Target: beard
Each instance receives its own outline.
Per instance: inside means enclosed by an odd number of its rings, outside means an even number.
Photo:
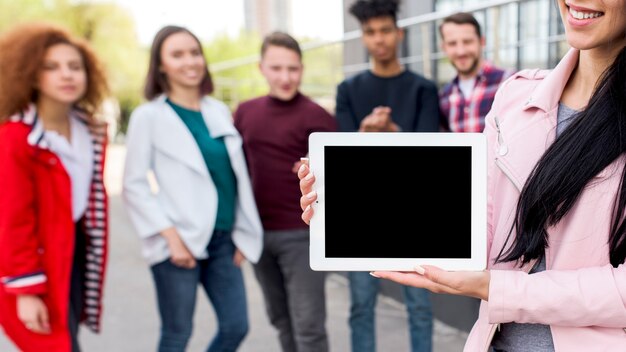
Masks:
[[[453,62],[452,63],[455,68],[458,72],[459,73],[463,75],[468,75],[472,73],[477,69],[480,62],[480,58],[476,56],[474,56],[473,55],[471,64],[468,68],[464,70],[460,68]]]

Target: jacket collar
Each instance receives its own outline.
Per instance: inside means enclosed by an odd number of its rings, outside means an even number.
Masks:
[[[216,108],[211,99],[205,96],[201,101],[201,112],[205,123],[209,131],[210,136],[215,139],[218,138],[237,134],[236,130],[232,124],[220,118],[216,118],[216,115],[214,111]],[[164,93],[156,98],[157,103],[164,105],[166,109],[170,109],[175,116],[177,116],[176,114],[166,101],[167,97]]]
[[[525,104],[524,110],[531,108],[537,108],[542,110],[547,113],[557,107],[563,91],[572,73],[578,64],[579,52],[577,49],[570,49],[556,67],[538,84]]]
[[[155,145],[163,152],[184,163],[201,174],[207,176],[209,175],[206,163],[195,139],[188,128],[170,105],[166,102],[167,96],[163,94],[156,98],[151,102],[157,111],[164,112],[159,114],[163,119],[163,126],[166,134],[161,135],[162,139]],[[201,110],[202,116],[212,138],[224,137],[224,143],[231,154],[241,143],[240,138],[229,138],[238,135],[229,117],[229,111],[223,111],[222,106],[209,97],[203,97],[201,103]],[[223,109],[227,110],[226,106]]]
[[[10,117],[10,121],[23,123],[30,126],[31,130],[27,137],[27,141],[29,145],[45,149],[49,149],[49,145],[47,141],[44,137],[45,132],[43,124],[38,114],[36,106],[34,103],[30,103],[24,110]],[[102,123],[90,121],[85,113],[77,109],[72,109],[70,113],[72,117],[77,119],[79,121],[86,124],[93,139],[99,143],[106,137],[106,123]]]

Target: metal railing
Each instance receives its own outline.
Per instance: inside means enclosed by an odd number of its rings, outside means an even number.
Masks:
[[[441,84],[451,79],[456,74],[445,56],[439,49],[440,45],[438,26],[442,19],[459,10],[473,13],[481,23],[483,34],[486,38],[485,57],[499,66],[515,69],[530,67],[544,68],[553,66],[567,49],[557,9],[551,0],[494,0],[484,1],[470,0],[470,4],[461,8],[431,12],[399,20],[397,25],[406,31],[406,42],[401,51],[400,61],[409,68]],[[302,91],[315,99],[330,110],[334,109],[334,97],[336,85],[345,77],[369,68],[367,53],[360,42],[361,30],[352,30],[344,33],[340,40],[309,42],[301,44],[305,65]],[[242,100],[252,97],[239,93],[241,87],[245,86],[247,92],[264,91],[266,85],[261,76],[252,74],[247,79],[233,79],[228,77],[228,71],[250,65],[256,66],[259,60],[259,55],[254,55],[211,64],[211,71],[216,82],[216,96],[234,107]],[[445,4],[447,0],[438,1]]]

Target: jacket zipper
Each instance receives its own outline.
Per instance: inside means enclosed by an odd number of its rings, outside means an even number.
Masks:
[[[498,136],[497,137],[499,148],[497,155],[503,156],[508,153],[508,148],[504,142],[500,128],[498,117],[494,115],[494,123],[495,121]],[[495,162],[498,167],[520,193],[521,191],[521,187],[518,183],[512,176],[509,171],[507,167],[501,162],[500,158],[496,157]],[[501,323],[492,324],[484,350],[486,352],[488,352],[491,346],[491,343],[495,335],[496,331],[500,331]],[[528,273],[534,265],[534,264],[529,266]]]
[[[499,149],[497,154],[502,155],[506,154],[508,151],[507,147],[504,144],[497,115],[494,115],[494,121],[496,126],[497,134],[497,138]],[[491,348],[491,343],[495,335],[496,331],[500,329],[500,323],[495,323],[497,324],[492,324],[484,350],[485,352],[489,352],[490,346]],[[501,170],[517,188],[517,184],[515,183],[507,172],[505,172],[504,168],[500,161],[498,157],[496,157],[495,162]]]
[[[484,352],[489,352],[491,345],[491,343],[495,335],[497,328],[499,331],[500,325],[500,323],[498,323],[492,325],[490,333],[489,333],[485,348],[484,347]]]
[[[495,163],[509,180],[515,187],[520,193],[522,188],[522,187],[515,179],[511,174],[507,167],[502,162],[498,156],[505,156],[508,152],[508,148],[504,142],[500,127],[499,121],[497,116],[498,115],[494,116],[494,120],[496,127],[497,133],[497,137],[499,148],[497,152],[497,156],[495,158]]]
[[[521,194],[522,186],[515,180],[506,166],[507,165],[504,165],[500,159],[496,157],[495,162],[498,167],[507,178]]]
[[[508,152],[508,148],[504,142],[501,131],[499,121],[497,115],[494,116],[494,121],[496,125],[497,133],[497,137],[499,148],[498,153],[501,157],[502,156],[506,155]]]

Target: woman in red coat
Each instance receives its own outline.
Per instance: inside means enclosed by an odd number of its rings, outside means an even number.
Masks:
[[[0,282],[0,323],[8,336],[22,351],[80,351],[77,341],[78,323],[83,322],[92,330],[99,331],[103,281],[107,249],[107,199],[103,183],[103,171],[107,128],[92,117],[107,93],[104,75],[93,53],[86,44],[59,28],[41,24],[27,24],[14,29],[0,38],[0,142]]]

